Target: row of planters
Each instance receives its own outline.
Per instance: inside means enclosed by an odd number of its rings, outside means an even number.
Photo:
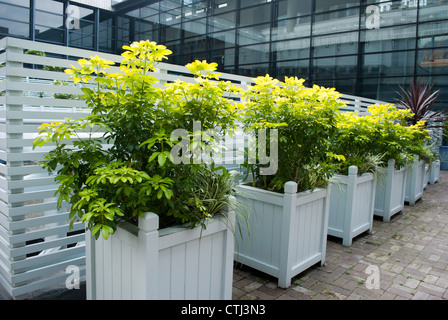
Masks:
[[[178,81],[159,87],[153,74],[157,64],[171,53],[166,47],[145,40],[125,47],[119,73],[109,71],[113,62],[96,57],[78,60],[81,66],[66,70],[76,83],[94,83],[95,87],[83,87],[83,98],[93,110],[86,118],[42,125],[34,146],[52,146],[42,163],[49,171],[57,173],[59,205],[65,200],[71,204],[70,221],[82,220],[86,225],[87,294],[89,299],[231,299],[233,262],[237,261],[277,277],[281,287],[289,287],[292,277],[319,262],[324,264],[327,234],[343,238],[343,243],[349,246],[354,236],[372,228],[372,212],[380,214],[374,194],[384,196],[381,206],[385,212],[391,196],[379,186],[389,187],[388,172],[403,172],[402,182],[392,182],[392,187],[405,182],[405,168],[415,157],[430,158],[426,143],[429,137],[423,122],[407,126],[403,122],[411,113],[389,106],[371,106],[366,117],[338,111],[344,105],[338,92],[317,86],[305,88],[302,79],[288,78],[282,83],[268,76],[254,79],[256,84],[244,90],[219,79],[215,64],[197,61],[186,66],[195,77],[192,83]],[[210,156],[218,151],[218,139],[234,127],[241,120],[247,133],[253,135],[255,154],[248,155],[245,167],[250,178],[235,186],[235,177],[224,168],[215,166]],[[242,95],[241,103],[235,103],[230,96],[233,92]]]

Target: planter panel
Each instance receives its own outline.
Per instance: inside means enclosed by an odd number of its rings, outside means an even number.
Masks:
[[[405,198],[405,202],[409,202],[407,203],[412,206],[416,203],[415,202],[422,198],[423,194],[424,185],[425,177],[425,162],[416,158],[414,162],[406,167],[407,174]]]
[[[388,162],[388,166],[381,169],[380,177],[376,183],[374,215],[382,217],[384,222],[389,222],[391,217],[397,213],[402,211],[404,207],[404,200],[407,176],[405,168],[397,169],[395,167],[395,161],[391,159]]]
[[[374,205],[376,186],[373,174],[365,174],[359,177],[357,173],[359,168],[352,166],[349,170],[349,175],[335,175],[332,185],[328,230],[328,234],[343,239],[343,245],[348,246],[352,245],[352,239],[358,235],[366,231],[371,231],[373,222]]]
[[[242,234],[236,233],[236,245],[235,260],[241,263],[278,278],[279,286],[285,288],[291,285],[291,278],[318,262],[324,263],[325,258],[329,203],[329,189],[320,189],[310,192],[296,193],[297,184],[293,182],[287,182],[284,194],[272,192],[242,185],[238,186],[240,193],[238,197],[248,214],[250,231]]]
[[[205,231],[198,227],[191,229],[186,226],[182,226],[158,230],[158,216],[152,213],[147,213],[144,218],[139,219],[140,229],[128,223],[120,224],[115,233],[105,240],[101,237],[97,240],[93,239],[89,232],[86,233],[87,298],[97,300],[107,299],[133,299],[194,300],[198,299],[207,300],[231,299],[233,270],[234,236],[232,231],[235,220],[235,212],[229,212],[229,220],[224,222],[215,217],[207,224]]]
[[[428,181],[430,184],[434,184],[439,181],[440,169],[440,160],[435,160],[437,161],[432,162],[429,173],[429,177]]]
[[[426,189],[429,182],[429,164],[425,163],[424,165],[424,169],[423,186],[423,190],[425,190]]]

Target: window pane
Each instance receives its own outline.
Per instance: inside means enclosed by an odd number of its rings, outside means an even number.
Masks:
[[[441,47],[439,48],[431,48],[418,51],[417,73],[424,76],[429,75],[444,74],[448,75],[448,47]]]
[[[206,19],[199,19],[197,20],[184,22],[182,28],[183,26],[184,33],[184,37],[188,37],[198,35],[202,35],[206,33]]]
[[[445,74],[445,76],[422,76],[421,79],[422,83],[426,83],[430,84],[434,83],[433,91],[438,90],[440,90],[440,93],[437,99],[436,105],[437,105],[441,107],[445,107],[445,111],[446,109],[445,105],[446,106],[448,102],[448,78]]]
[[[270,2],[269,0],[242,0],[240,6],[241,4],[241,8],[242,8],[259,4]]]
[[[311,13],[311,6],[312,0],[303,0],[299,1],[295,0],[282,0],[278,2],[278,19],[284,19],[306,15]]]
[[[276,69],[277,71],[276,76],[279,80],[283,80],[285,76],[291,77],[296,76],[299,78],[308,79],[309,67],[309,60],[291,60],[293,61],[278,62],[276,65]]]
[[[309,58],[309,49],[310,39],[299,39],[297,40],[292,40],[288,41],[276,42],[272,44],[272,51],[276,53],[276,61],[286,60],[299,59]]]
[[[315,12],[324,12],[334,10],[344,9],[353,7],[361,5],[360,4],[360,0],[330,0],[332,1],[324,0],[317,0],[315,1],[316,5],[316,8]]]
[[[161,29],[161,42],[164,43],[180,39],[181,33],[181,29],[180,24],[174,26],[168,27]]]
[[[35,36],[37,40],[39,40],[58,43],[64,43],[64,35],[65,33],[63,29],[57,29],[41,26],[36,26],[35,29]]]
[[[447,46],[447,39],[448,21],[441,21],[437,22],[420,24],[418,34],[418,44],[419,48],[438,47]]]
[[[380,19],[379,28],[390,26],[402,25],[403,24],[416,23],[417,9],[416,7],[398,6],[393,5],[385,7],[379,7],[379,12],[378,12]],[[373,28],[367,25],[368,21],[366,21],[367,17],[370,19],[374,18],[373,12],[367,9],[367,7],[363,7],[361,11],[361,28],[366,28],[368,29]]]
[[[348,54],[357,54],[358,48],[358,32],[351,32],[353,33],[348,33],[325,36],[313,37],[312,45],[314,50],[312,54],[316,57],[341,55]]]
[[[214,14],[218,14],[232,10],[236,10],[236,6],[237,0],[211,0],[212,4],[213,12]]]
[[[270,39],[270,24],[263,24],[265,25],[260,25],[244,28],[242,28],[238,29],[238,41],[239,45],[255,44],[256,43],[268,42]]]
[[[419,21],[425,21],[444,20],[448,19],[448,0],[420,0]]]
[[[235,30],[230,31],[215,33],[209,35],[211,39],[212,45],[213,48],[218,49],[229,47],[234,47],[235,45]]]
[[[406,87],[408,87],[413,77],[409,77],[403,78],[404,77],[390,78],[385,77],[383,78],[360,78],[359,94],[357,95],[368,98],[375,99],[387,102],[395,102],[395,99],[399,98],[397,92],[399,92],[399,85]]]
[[[70,32],[69,37],[69,42],[70,46],[79,47],[89,49],[93,49],[94,45],[94,37],[90,35],[81,33],[74,32]]]
[[[211,53],[211,61],[214,62],[218,63],[218,70],[222,71],[229,67],[229,66],[233,66],[235,63],[235,49],[220,49],[218,50],[213,50]]]
[[[240,10],[240,26],[244,26],[262,23],[270,22],[271,18],[271,4],[269,3],[270,4]]]
[[[345,10],[316,15],[315,17],[315,21],[313,25],[313,35],[326,34],[346,31],[357,30],[359,26],[359,9],[357,8],[350,11]]]
[[[361,71],[362,73],[362,77],[376,77],[399,76],[406,76],[414,74],[414,64],[415,56],[414,51],[409,51],[407,52],[393,52],[378,54],[369,54],[361,56],[362,62],[362,66]]]
[[[416,29],[415,25],[413,26],[401,26],[389,28],[372,29],[370,30],[362,31],[360,36],[361,38],[360,40],[363,46],[365,52],[377,52],[397,50],[415,49],[415,39]]]
[[[337,57],[314,59],[313,62],[313,69],[314,79],[327,79],[350,78],[354,78],[356,75],[357,60],[357,56],[346,56],[342,57]]]
[[[19,22],[24,22],[28,23],[29,21],[29,9],[7,4],[0,3],[0,18],[3,18]]]
[[[0,18],[0,34],[9,35],[13,35],[25,37],[29,37],[29,24],[25,23],[17,22],[6,20]]]
[[[50,13],[36,11],[35,14],[35,22],[36,24],[45,26],[53,28],[64,28],[64,17],[61,15],[54,14]]]
[[[205,17],[207,13],[207,0],[196,0],[192,1],[192,0],[187,1],[185,0],[184,3],[184,18],[187,19],[195,19],[203,17]]]
[[[272,28],[272,34],[271,36],[273,41],[278,40],[283,40],[292,38],[305,37],[310,36],[311,24],[311,16],[296,18],[292,19],[284,20],[278,22],[276,27]]]
[[[262,62],[268,62],[269,60],[269,44],[263,44],[261,45],[257,45],[245,47],[241,47],[239,50],[239,64],[257,63]]]
[[[355,94],[356,83],[356,79],[336,79],[332,80],[325,80],[315,81],[314,84],[324,87],[329,88],[335,88],[335,90],[343,94],[347,94],[351,95]]]
[[[238,68],[238,74],[245,76],[252,77],[254,78],[260,76],[265,76],[269,71],[268,64],[258,64],[254,65],[250,65],[240,66]]]
[[[22,6],[29,7],[30,5],[29,0],[0,0],[0,2],[12,4]]]
[[[158,29],[159,25],[155,23],[142,21],[136,21],[134,26],[135,30],[135,33],[134,38],[136,41],[149,39],[149,40],[158,42]]]
[[[193,53],[197,52],[206,51],[207,49],[206,41],[206,37],[207,36],[204,35],[196,37],[193,38],[185,39],[182,48],[182,53]]]
[[[63,14],[63,3],[61,2],[50,0],[38,0],[36,1],[35,2],[35,7],[36,9],[45,11],[50,12],[58,13]]]
[[[232,12],[228,13],[215,16],[210,16],[209,19],[209,26],[210,32],[221,31],[231,29],[236,27],[236,16],[235,12]]]

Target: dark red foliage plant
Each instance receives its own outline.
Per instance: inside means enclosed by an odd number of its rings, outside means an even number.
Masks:
[[[434,84],[429,85],[421,83],[420,78],[416,81],[412,81],[410,85],[409,90],[405,90],[402,86],[399,85],[401,91],[400,98],[396,100],[402,106],[411,110],[414,115],[407,120],[410,125],[413,125],[420,121],[425,120],[427,129],[428,127],[435,128],[444,126],[443,122],[448,119],[448,112],[438,107],[435,103],[440,94],[440,90],[432,91]]]

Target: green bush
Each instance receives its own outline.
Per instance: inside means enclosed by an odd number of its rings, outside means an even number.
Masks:
[[[326,185],[335,169],[332,159],[337,156],[330,152],[332,140],[336,131],[337,113],[340,107],[345,104],[338,99],[341,95],[333,89],[322,88],[316,85],[311,88],[307,88],[303,86],[304,79],[286,77],[284,82],[279,81],[268,76],[255,78],[255,84],[243,92],[242,96],[243,100],[242,107],[244,111],[243,121],[246,131],[251,130],[257,135],[259,129],[278,129],[278,169],[276,173],[271,175],[262,175],[260,171],[265,166],[257,156],[256,163],[246,165],[254,177],[253,184],[259,187],[278,191],[282,190],[286,181],[295,181],[298,185],[298,192]],[[271,139],[268,133],[267,140]],[[255,140],[259,142],[256,135]]]
[[[201,133],[214,128],[218,134],[234,126],[237,110],[230,100],[224,98],[224,92],[235,90],[230,83],[219,81],[219,75],[213,72],[217,64],[196,61],[186,66],[195,76],[193,83],[176,82],[157,87],[157,80],[153,75],[157,64],[172,52],[165,47],[149,41],[140,41],[124,47],[125,51],[120,66],[120,72],[111,72],[110,68],[114,63],[96,56],[78,61],[80,66],[65,70],[75,82],[95,83],[95,89],[84,87],[82,97],[93,111],[86,118],[42,125],[33,147],[56,144],[54,149],[46,154],[43,164],[48,171],[57,173],[59,208],[64,200],[71,204],[71,224],[79,217],[97,238],[101,233],[105,239],[116,230],[117,222],[121,220],[136,222],[137,217],[148,211],[159,214],[161,227],[187,222],[193,227],[199,224],[205,226],[204,222],[211,217],[222,212],[223,208],[229,204],[229,196],[233,192],[231,175],[225,169],[194,162],[175,164],[172,151],[179,139],[172,139],[171,134],[175,129],[184,129],[188,134],[187,139],[193,138],[194,120],[201,123]],[[197,145],[190,144],[189,154],[182,154],[191,161],[194,149],[212,144],[211,140]],[[65,139],[74,139],[73,146],[66,144]],[[104,143],[110,144],[110,148],[103,148]],[[106,133],[102,134],[97,133],[100,128]]]
[[[418,156],[422,159],[429,161],[432,156],[429,148],[425,145],[429,138],[429,134],[424,125],[423,121],[418,122],[414,125],[407,125],[405,120],[411,116],[411,110],[398,109],[392,105],[373,105],[368,107],[367,111],[367,115],[362,116],[356,113],[342,113],[338,115],[338,129],[336,133],[333,148],[333,152],[344,156],[346,160],[339,164],[339,171],[346,173],[350,165],[356,165],[360,168],[359,173],[369,171],[374,172],[378,165],[387,165],[388,159],[394,159],[396,164],[397,168],[404,166],[412,160],[414,155]],[[372,165],[372,158],[377,165]]]

